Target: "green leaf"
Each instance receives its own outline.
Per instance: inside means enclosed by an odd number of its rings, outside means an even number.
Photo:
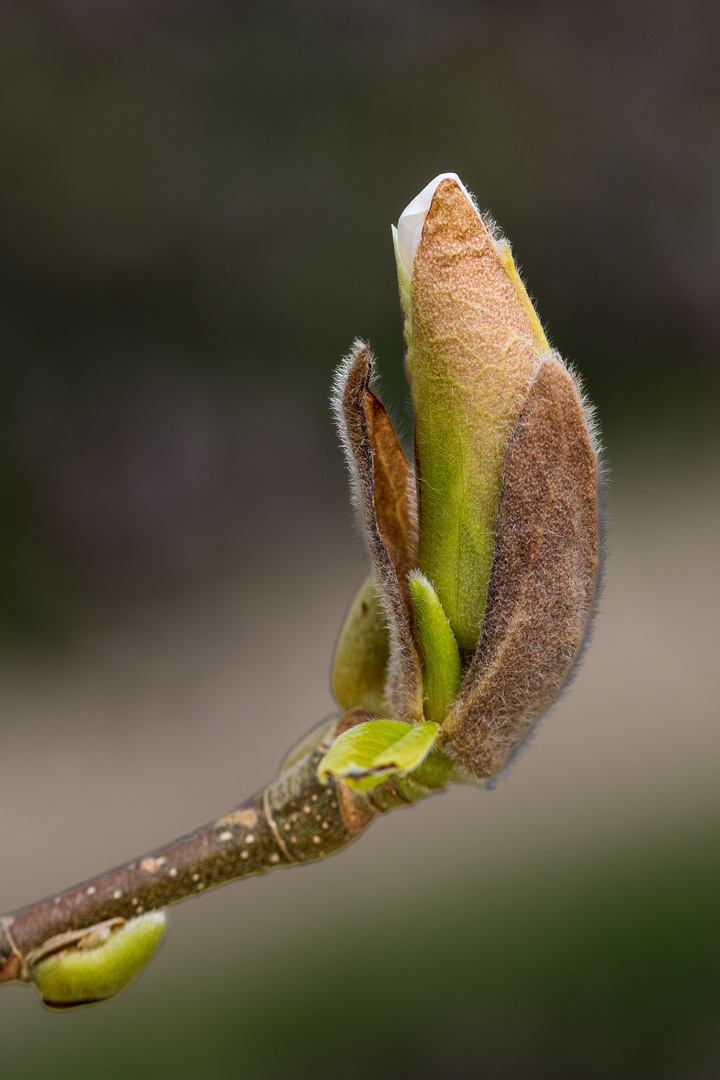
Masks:
[[[402,738],[376,757],[374,764],[375,768],[389,767],[398,772],[406,773],[416,768],[422,763],[434,744],[439,728],[437,723],[426,721],[421,724],[411,728]]]
[[[410,579],[410,589],[416,617],[422,661],[424,712],[427,719],[439,723],[444,721],[459,689],[461,674],[461,662],[455,638],[439,599],[431,583],[417,571]]]
[[[436,723],[426,721],[416,727],[403,722],[390,720],[374,720],[358,724],[340,735],[321,761],[318,770],[318,778],[324,783],[331,776],[344,782],[357,791],[369,790],[394,773],[407,773],[421,764],[433,746],[439,729]]]

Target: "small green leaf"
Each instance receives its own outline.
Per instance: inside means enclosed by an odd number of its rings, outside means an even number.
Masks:
[[[439,728],[437,722],[425,721],[419,725],[411,728],[402,738],[376,757],[374,764],[376,768],[388,767],[396,771],[406,773],[416,768],[422,763],[434,744]]]
[[[419,641],[422,658],[422,668],[424,707],[425,717],[440,724],[444,721],[459,689],[461,674],[461,662],[454,635],[436,592],[430,582],[417,571],[410,579],[410,587],[419,635]]]
[[[384,720],[374,720],[358,724],[340,735],[320,763],[318,770],[318,778],[324,783],[331,776],[341,780],[357,791],[369,790],[394,773],[405,773],[419,766],[432,748],[438,732],[438,724],[425,722],[416,727],[400,721]]]
[[[74,944],[40,960],[32,967],[31,976],[46,1005],[57,1008],[65,1008],[99,1001],[113,996],[128,985],[143,969],[159,944],[165,932],[166,918],[163,912],[155,911],[140,916],[117,928],[92,927]]]

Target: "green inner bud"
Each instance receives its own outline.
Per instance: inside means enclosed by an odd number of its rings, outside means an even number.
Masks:
[[[371,579],[363,584],[353,602],[346,618],[335,654],[332,683],[334,696],[345,712],[357,707],[380,715],[387,713],[384,689],[389,655],[389,643],[385,617],[374,581]]]
[[[116,994],[130,983],[146,965],[159,944],[165,932],[166,920],[164,912],[155,911],[140,916],[115,929],[89,928],[87,934],[77,943],[39,960],[32,968],[31,977],[46,1004],[52,1007],[69,1007],[103,1000]]]
[[[461,674],[461,662],[456,642],[450,625],[436,593],[429,581],[419,572],[411,577],[410,588],[416,619],[422,663],[424,710],[426,719],[441,724],[446,717],[459,689]]]

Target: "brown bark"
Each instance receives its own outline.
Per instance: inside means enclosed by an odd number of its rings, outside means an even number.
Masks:
[[[236,879],[286,866],[313,862],[342,849],[362,831],[375,815],[406,804],[419,796],[414,789],[410,798],[390,783],[362,795],[331,779],[324,785],[317,778],[317,766],[339,730],[368,718],[368,714],[356,713],[320,729],[320,742],[273,782],[226,815],[186,837],[87,882],[0,918],[0,982],[29,980],[31,964],[41,958],[44,944],[58,935],[87,929],[114,919],[126,920],[180,901]]]

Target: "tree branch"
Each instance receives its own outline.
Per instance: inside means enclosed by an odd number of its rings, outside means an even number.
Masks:
[[[231,881],[279,867],[312,862],[342,849],[363,830],[375,815],[411,803],[436,789],[436,785],[398,777],[368,792],[360,793],[331,778],[324,784],[317,779],[317,765],[339,732],[368,718],[368,713],[356,711],[319,729],[319,741],[286,769],[276,780],[229,813],[196,832],[85,883],[0,918],[0,982],[32,981],[32,967],[65,943],[65,936],[117,920],[117,925]]]

